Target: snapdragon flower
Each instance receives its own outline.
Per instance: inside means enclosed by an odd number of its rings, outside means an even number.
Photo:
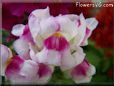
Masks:
[[[86,56],[81,47],[82,46],[86,46],[88,43],[87,39],[89,38],[92,32],[96,27],[98,23],[98,21],[94,18],[89,18],[85,19],[82,13],[79,16],[74,14],[62,15],[57,16],[55,17],[51,15],[50,16],[49,7],[45,8],[47,9],[37,9],[33,11],[30,15],[28,19],[28,24],[24,25],[23,24],[19,24],[15,25],[12,29],[12,34],[19,37],[13,44],[13,46],[18,55],[13,57],[9,64],[7,66],[6,71],[5,73],[7,78],[13,83],[26,83],[31,84],[33,83],[38,84],[47,83],[51,77],[55,66],[58,66],[63,72],[67,72],[68,76],[72,78],[76,83],[83,83],[90,82],[91,78],[95,73],[95,67],[89,63],[85,60],[85,56]]]
[[[10,57],[11,50],[5,46],[4,45],[0,45],[2,52],[1,51],[2,67],[3,67],[2,70],[2,75],[5,75],[6,77],[6,78],[10,79],[12,85],[13,84],[44,84],[48,82],[51,77],[54,70],[54,67],[50,65],[46,65],[41,63],[36,62],[33,60],[29,59],[25,60],[24,57],[21,57],[18,55],[12,57],[11,55]],[[9,52],[10,50],[10,54]]]

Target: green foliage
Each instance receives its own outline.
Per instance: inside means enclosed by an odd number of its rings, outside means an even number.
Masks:
[[[61,84],[75,84],[73,80],[64,76],[63,72],[61,71],[59,67],[55,67],[55,70],[53,75],[49,83],[50,84],[58,84],[56,85]]]
[[[3,30],[0,30],[1,35],[2,33],[2,41],[1,39],[2,43],[3,44],[9,47],[12,46],[12,42],[14,41],[7,42],[7,38],[10,36],[10,32],[7,31],[2,29]]]

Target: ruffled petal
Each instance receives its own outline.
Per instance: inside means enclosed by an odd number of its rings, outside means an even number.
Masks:
[[[22,67],[20,71],[20,75],[21,75],[27,78],[32,78],[36,76],[38,71],[38,67],[39,68],[37,63],[31,60],[25,60]]]
[[[40,22],[41,32],[40,33],[43,38],[49,37],[51,35],[59,29],[59,25],[54,17],[50,17],[45,20],[43,20]]]
[[[75,59],[75,66],[78,65],[83,62],[83,61],[85,57],[85,53],[84,53],[82,48],[77,46],[75,47],[76,46],[72,47],[75,49],[73,50],[72,51],[72,55]]]
[[[68,15],[64,15],[70,19],[70,20],[75,21],[79,19],[79,16],[74,14],[66,14]]]
[[[54,70],[54,67],[53,66],[49,66],[41,63],[40,65],[39,63],[39,69],[38,73],[39,77],[38,83],[41,84],[46,84],[50,79]]]
[[[80,45],[84,38],[86,30],[86,22],[84,17],[83,14],[80,14],[79,19],[80,22],[77,29],[78,33],[73,40],[75,40],[72,42],[78,46],[80,46]],[[78,21],[77,20],[77,22],[78,22]]]
[[[68,70],[78,65],[83,62],[84,58],[85,58],[85,54],[83,53],[83,49],[80,47],[76,47],[78,46],[74,47],[76,46],[72,47],[75,48],[70,51],[68,50],[64,51],[61,59],[62,59],[62,63],[61,67],[62,71]]]
[[[30,30],[31,33],[33,38],[35,38],[39,32],[40,30],[40,26],[39,22],[40,24],[39,18],[38,20],[35,16],[31,16],[28,21],[28,23]]]
[[[57,51],[51,50],[47,50],[49,49],[44,48],[41,52],[37,53],[36,56],[38,58],[38,62],[41,63],[53,65],[56,65],[57,66],[61,64],[61,56],[59,52]]]
[[[30,14],[29,18],[28,23],[30,30],[31,33],[33,37],[35,42],[36,42],[35,37],[36,39],[37,34],[39,34],[41,30],[40,25],[40,21],[49,17],[50,16],[49,12],[49,8],[48,7],[45,9],[39,9],[35,10]]]
[[[96,72],[95,66],[91,64],[90,65],[90,66],[87,72],[87,75],[90,76],[94,75]]]
[[[1,70],[2,68],[1,75],[5,76],[4,75],[4,72],[6,67],[10,61],[12,56],[12,53],[10,49],[4,45],[0,44],[0,61],[1,59],[0,64],[2,65],[1,68],[2,66]]]
[[[91,34],[93,32],[87,28],[86,29],[86,33],[84,38],[82,42],[81,41],[81,46],[85,46],[88,45],[88,41],[87,40]]]
[[[48,7],[44,9],[37,9],[32,12],[29,17],[30,19],[31,15],[32,15],[39,19],[40,20],[47,18],[50,16],[49,9],[49,7]]]
[[[52,65],[60,66],[61,62],[61,54],[62,56],[61,52],[65,50],[69,47],[69,45],[67,41],[61,34],[62,33],[57,32],[55,33],[51,36],[44,40],[44,49],[36,55],[38,57],[38,61],[41,63],[44,63]]]
[[[94,18],[87,18],[86,20],[87,28],[93,31],[96,27],[98,25],[98,21]]]
[[[75,59],[71,54],[69,50],[64,50],[66,51],[63,51],[61,59],[61,66],[60,66],[62,71],[65,71],[70,69],[74,67],[76,62]]]
[[[91,36],[92,32],[96,27],[98,25],[98,21],[94,18],[87,18],[86,21],[87,26],[86,31],[85,37],[84,38],[81,44],[81,46],[84,46],[88,44],[88,43],[87,39]]]
[[[62,32],[62,33],[69,42],[73,37],[75,37],[77,35],[77,31],[76,27],[75,22],[71,21],[68,17],[63,16],[59,16],[57,17],[56,17],[58,22],[60,25],[60,32]]]
[[[40,34],[39,32],[35,38],[35,41],[38,47],[41,48],[43,47],[43,43],[44,39],[45,39],[51,35],[56,32],[59,27],[59,26],[56,22],[54,18],[55,17],[49,17],[48,19],[44,20],[43,19],[40,23]]]
[[[29,65],[29,61],[24,62],[26,61],[24,60],[18,56],[14,56],[16,57],[13,57],[10,63],[7,67],[5,72],[6,76],[11,82],[11,84],[12,84],[16,85],[14,84],[18,85],[17,84],[21,85],[22,83],[22,85],[25,84],[34,84],[37,82],[35,81],[37,76],[37,81],[38,79],[37,73],[33,78],[33,76],[36,71],[35,70],[33,71],[29,70],[31,69],[35,69],[33,68],[32,67],[31,65],[35,64],[31,62],[30,63]],[[28,74],[32,74],[30,75],[28,77]]]
[[[91,76],[89,77],[82,77],[84,76],[80,77],[74,78],[75,83],[79,84],[80,83],[89,83],[90,82],[92,77]]]
[[[19,56],[23,57],[25,59],[29,59],[30,58],[29,55],[29,45],[28,44],[25,40],[21,39],[17,39],[13,44],[13,46],[15,50],[17,53],[18,55],[19,53]]]
[[[29,43],[34,44],[34,41],[30,32],[29,26],[27,25],[25,25],[25,27],[23,35],[19,37]]]
[[[37,58],[36,55],[39,51],[37,47],[37,46],[29,44],[30,52],[29,51],[30,57],[33,61],[37,62]]]
[[[20,77],[19,73],[24,61],[24,60],[19,57],[20,56],[17,56],[13,57],[10,63],[7,67],[5,71],[5,74],[8,79],[10,79],[10,80],[13,84],[18,83],[22,82],[21,81],[21,79],[25,78],[21,76]]]
[[[95,69],[93,65],[92,67],[91,63],[90,65],[87,60],[84,60],[83,62],[75,67],[71,70],[71,76],[76,83],[87,83],[91,81],[92,75],[96,74],[95,73]]]
[[[12,29],[11,33],[16,36],[20,36],[24,33],[25,25],[21,24],[16,24],[18,25],[14,25]]]

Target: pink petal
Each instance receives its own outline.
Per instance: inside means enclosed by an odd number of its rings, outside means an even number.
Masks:
[[[85,60],[80,64],[78,65],[73,69],[71,73],[72,75],[72,77],[81,76],[86,76],[86,73],[89,68],[89,65],[87,61]]]
[[[55,35],[59,35],[59,33],[55,33],[55,34],[51,36],[46,39],[45,38],[44,44],[47,49],[51,49],[59,51],[63,50],[67,48],[68,48],[68,44],[67,40],[63,37],[62,36],[58,37]]]
[[[88,44],[87,40],[90,36],[92,32],[90,29],[86,28],[86,33],[84,38],[81,44],[81,46],[84,46]]]
[[[43,46],[43,43],[44,39],[48,37],[54,33],[59,29],[59,25],[56,21],[54,17],[49,17],[49,18],[42,20],[40,20],[42,21],[38,23],[40,23],[38,27],[37,26],[37,30],[39,26],[40,27],[38,33],[37,33],[35,38],[34,36],[34,39],[36,43],[36,45],[40,48],[44,47]],[[36,34],[36,31],[35,32]],[[35,34],[34,33],[34,35],[35,35]]]
[[[39,78],[44,77],[48,75],[51,75],[53,71],[50,67],[44,64],[40,63],[39,66],[39,71],[38,72]]]
[[[41,84],[45,84],[51,79],[53,71],[54,71],[54,67],[43,64],[39,64],[39,69],[38,73],[39,77],[38,83]]]
[[[84,60],[81,64],[77,65],[74,69],[71,70],[71,76],[76,83],[87,83],[91,81],[92,75],[96,74],[95,73],[95,67],[93,65],[89,64],[87,60]]]
[[[34,44],[34,42],[32,36],[30,32],[29,26],[27,25],[25,25],[25,28],[23,33],[21,37],[19,37],[26,41],[32,44]]]
[[[19,57],[20,56],[16,56],[14,57],[13,57],[11,62],[10,63],[7,67],[5,73],[8,79],[15,79],[15,76],[16,78],[21,68],[24,61],[24,60]]]
[[[29,66],[28,69],[27,69],[27,63],[26,66],[25,65],[25,61],[21,58],[18,56],[14,56],[16,57],[13,57],[11,62],[10,63],[7,67],[5,72],[6,76],[11,82],[11,84],[23,84],[21,85],[26,84],[32,84],[36,83],[36,82],[35,78],[36,80],[36,76],[38,81],[38,76],[37,75],[34,77],[33,78],[31,74],[30,77],[23,75],[26,69],[27,70],[29,71],[26,71],[27,74],[26,75],[30,73],[34,74],[36,72],[29,70],[30,68],[30,65],[28,65]],[[25,67],[25,69],[23,71],[23,67]],[[36,73],[38,71],[37,69]]]

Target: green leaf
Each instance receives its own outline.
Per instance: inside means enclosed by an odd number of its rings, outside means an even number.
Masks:
[[[63,73],[60,69],[59,67],[55,67],[55,70],[53,74],[51,79],[48,84],[75,84],[73,80],[70,78],[66,78]]]

